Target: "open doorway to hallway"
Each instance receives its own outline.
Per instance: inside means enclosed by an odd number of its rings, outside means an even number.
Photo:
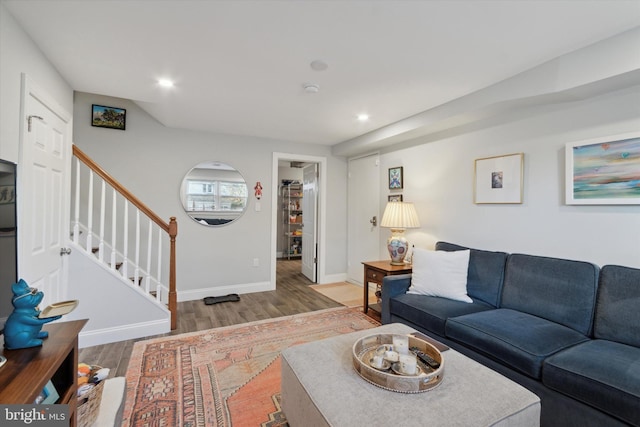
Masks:
[[[277,218],[276,244],[278,261],[276,265],[278,278],[280,276],[280,268],[286,265],[288,269],[297,269],[299,273],[311,283],[317,283],[318,211],[318,163],[314,162],[286,159],[279,159],[278,164],[278,171],[277,186],[278,198],[274,213]]]
[[[272,244],[271,255],[271,282],[275,289],[276,283],[277,260],[282,259],[283,253],[283,246],[280,234],[284,233],[279,225],[284,222],[280,187],[284,178],[280,177],[280,163],[286,161],[285,165],[291,168],[291,162],[298,162],[303,164],[303,179],[302,214],[300,220],[302,224],[302,236],[301,271],[311,282],[324,283],[326,275],[325,268],[326,246],[326,211],[327,161],[325,157],[273,152],[271,191],[272,220],[271,235]],[[305,182],[311,175],[310,170],[313,170],[313,182],[310,186]],[[291,246],[286,246],[289,251]]]

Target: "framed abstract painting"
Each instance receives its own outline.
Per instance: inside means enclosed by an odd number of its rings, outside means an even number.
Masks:
[[[604,137],[566,144],[566,205],[627,205],[640,204],[640,131],[611,137]]]

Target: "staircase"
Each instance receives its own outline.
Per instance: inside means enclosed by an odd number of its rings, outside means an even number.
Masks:
[[[176,262],[175,244],[177,233],[176,217],[171,217],[168,224],[78,148],[74,145],[73,152],[71,187],[72,191],[71,222],[71,240],[82,253],[108,270],[115,279],[128,286],[136,289],[139,294],[170,312],[172,330],[177,328]],[[109,293],[108,288],[100,292]]]

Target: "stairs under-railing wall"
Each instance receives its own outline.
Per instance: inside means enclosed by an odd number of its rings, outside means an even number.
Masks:
[[[175,216],[166,222],[111,176],[76,146],[74,146],[72,171],[71,240],[80,247],[87,257],[91,257],[108,269],[124,283],[135,288],[157,304],[167,308],[171,315],[171,330],[177,328],[176,259],[176,248],[177,224]]]

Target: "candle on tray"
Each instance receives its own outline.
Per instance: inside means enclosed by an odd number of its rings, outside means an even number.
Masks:
[[[400,354],[408,354],[409,350],[408,349],[408,336],[396,335],[394,335],[392,339],[394,350]]]
[[[417,359],[415,355],[411,354],[401,354],[399,358],[400,368],[399,366],[401,372],[408,375],[415,375],[417,371]]]
[[[374,355],[373,358],[373,366],[377,368],[382,368],[384,365],[384,359],[382,355]]]
[[[397,362],[399,359],[399,354],[395,351],[389,350],[384,353],[384,358],[389,361],[392,362]]]

